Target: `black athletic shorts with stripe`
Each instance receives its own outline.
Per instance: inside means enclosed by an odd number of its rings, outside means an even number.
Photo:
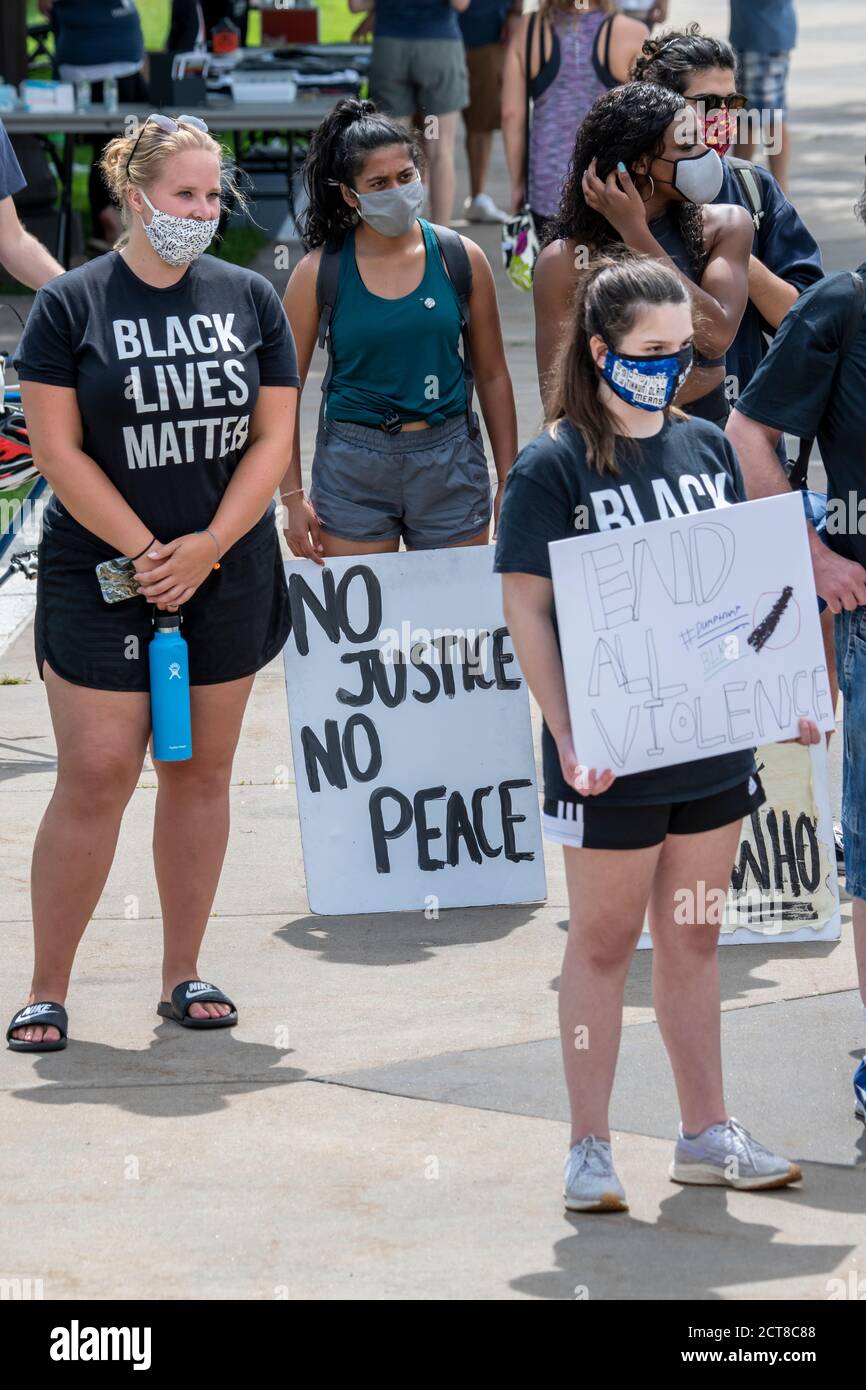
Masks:
[[[604,800],[588,798],[582,802],[545,799],[543,810],[544,837],[565,847],[616,850],[631,850],[651,847],[662,843],[668,834],[696,834],[716,829],[744,818],[763,804],[767,797],[756,772],[742,782],[704,797],[683,801],[635,805],[605,804]]]

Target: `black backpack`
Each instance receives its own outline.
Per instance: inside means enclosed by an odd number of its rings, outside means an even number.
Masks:
[[[749,161],[728,154],[726,161],[735,173],[748,202],[756,232],[760,230],[765,212],[763,196],[763,190],[760,179],[756,173],[754,165]]]
[[[469,339],[470,299],[472,288],[472,271],[468,253],[460,235],[451,228],[430,223],[440,250],[447,273],[457,294],[461,316],[462,357],[466,397],[466,414],[470,436],[477,437],[480,433],[478,418],[473,408],[474,379]],[[328,366],[322,382],[322,402],[320,412],[320,426],[324,415],[325,396],[332,374],[332,357],[330,333],[330,323],[339,284],[340,250],[329,243],[323,246],[317,275],[316,292],[319,312],[318,345],[328,349]]]

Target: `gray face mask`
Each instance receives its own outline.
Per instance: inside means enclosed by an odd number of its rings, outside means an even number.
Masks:
[[[400,237],[411,230],[424,203],[425,190],[420,178],[411,183],[371,193],[360,194],[353,190],[359,202],[359,213],[372,229],[387,237]]]
[[[674,166],[672,185],[683,197],[696,204],[711,204],[718,195],[724,181],[724,171],[721,160],[715,150],[710,149],[700,156],[685,157],[675,161],[660,156],[659,159]]]

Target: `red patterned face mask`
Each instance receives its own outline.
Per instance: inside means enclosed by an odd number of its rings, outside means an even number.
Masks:
[[[736,119],[735,114],[725,109],[721,109],[707,115],[703,123],[703,141],[721,157],[725,155],[736,141]]]

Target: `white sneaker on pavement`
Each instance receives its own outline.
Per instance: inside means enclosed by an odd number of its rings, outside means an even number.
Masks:
[[[613,1167],[610,1143],[590,1135],[571,1147],[566,1160],[564,1195],[566,1209],[574,1211],[622,1211],[628,1209],[623,1188]]]
[[[801,1180],[802,1174],[798,1165],[773,1152],[753,1138],[737,1120],[731,1117],[725,1123],[711,1126],[693,1139],[685,1138],[681,1124],[674,1157],[669,1170],[671,1179],[677,1182],[728,1186],[739,1189],[758,1189],[780,1187]]]
[[[472,198],[466,198],[464,208],[468,221],[475,223],[503,223],[510,220],[511,215],[498,207],[488,193],[482,193]]]

